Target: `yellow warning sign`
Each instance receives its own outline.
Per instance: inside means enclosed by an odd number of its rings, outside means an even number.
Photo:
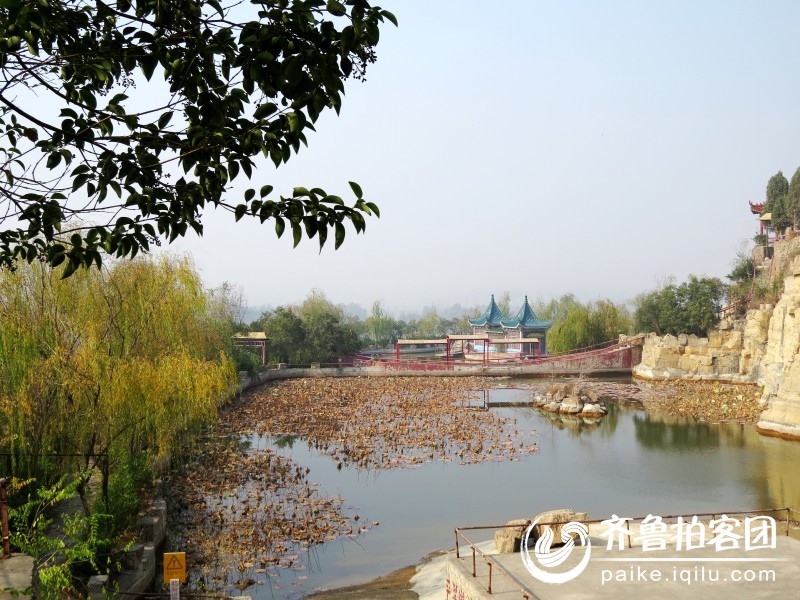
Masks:
[[[182,583],[186,583],[186,561],[185,552],[176,552],[172,553],[164,553],[163,557],[164,571],[164,583],[168,583],[173,579],[177,579]]]

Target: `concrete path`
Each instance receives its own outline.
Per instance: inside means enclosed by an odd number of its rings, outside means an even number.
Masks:
[[[31,588],[32,580],[33,558],[27,555],[21,554],[13,554],[10,558],[4,560],[0,560],[0,600],[20,599],[31,598],[30,593],[22,593]]]

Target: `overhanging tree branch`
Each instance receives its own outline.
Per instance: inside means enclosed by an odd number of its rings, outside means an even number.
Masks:
[[[365,216],[378,215],[378,207],[364,199],[360,186],[350,183],[356,202],[347,206],[342,198],[318,188],[295,187],[291,195],[273,197],[273,187],[263,181],[238,199],[231,198],[231,183],[238,177],[256,178],[256,160],[269,158],[277,168],[307,143],[305,134],[325,109],[339,110],[345,81],[350,75],[362,80],[367,66],[374,61],[381,22],[397,22],[392,14],[363,0],[294,0],[244,3],[234,1],[223,5],[215,0],[170,0],[132,5],[126,0],[117,0],[114,7],[90,0],[5,0],[0,6],[0,76],[6,79],[0,98],[0,152],[6,159],[0,167],[0,203],[9,203],[5,212],[0,205],[0,266],[13,267],[17,259],[41,259],[56,267],[65,262],[64,277],[81,267],[102,264],[102,255],[133,256],[155,243],[202,230],[201,215],[209,205],[232,211],[237,220],[248,217],[274,221],[278,237],[290,228],[295,246],[304,237],[316,237],[322,247],[333,230],[336,248],[344,241],[347,220],[359,233],[365,229]],[[90,226],[66,223],[71,216],[87,223],[110,210],[116,214],[102,223]],[[47,101],[26,102],[32,89]],[[146,80],[149,93],[143,94],[135,89]],[[109,204],[110,193],[119,200]]]

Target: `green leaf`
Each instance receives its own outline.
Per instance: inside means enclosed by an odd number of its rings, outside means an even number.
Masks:
[[[207,3],[215,9],[221,18],[224,18],[224,14],[223,10],[221,6],[217,0],[207,0]]]
[[[274,189],[272,185],[265,185],[261,187],[260,192],[260,197],[263,198],[270,194],[273,190]]]
[[[252,200],[255,196],[255,190],[251,188],[245,191],[244,197],[246,202],[248,202]]]
[[[143,73],[145,77],[148,81],[150,80],[158,63],[158,57],[154,54],[148,54],[140,58],[140,65]]]
[[[297,223],[292,223],[293,243],[293,247],[297,247],[300,242],[302,238],[302,231],[300,225]]]
[[[272,147],[269,152],[270,157],[276,167],[279,167],[283,160],[283,156],[279,148]]]
[[[69,260],[66,264],[62,273],[60,279],[65,279],[71,276],[77,269],[80,265],[80,262],[74,258],[70,256]]]
[[[309,238],[313,238],[317,232],[317,221],[313,216],[309,216],[304,219],[304,223],[306,234]]]
[[[54,152],[49,155],[45,166],[49,169],[53,169],[59,165],[62,157],[59,152]]]
[[[72,190],[73,192],[77,190],[85,184],[89,178],[89,174],[81,174],[76,177],[73,181]]]
[[[379,40],[379,29],[377,23],[373,22],[368,22],[366,26],[367,38],[370,46],[374,46],[378,44]]]
[[[171,111],[163,113],[158,121],[158,125],[159,129],[163,129],[168,125],[172,118],[174,113]]]
[[[380,14],[388,20],[397,27],[398,23],[397,19],[394,14],[386,10],[382,10]]]
[[[357,183],[350,181],[349,184],[351,188],[357,197],[357,198],[361,199],[363,196],[363,192],[361,188]]]
[[[337,249],[341,246],[344,241],[345,237],[345,229],[342,224],[337,222],[335,225],[335,249]]]
[[[303,126],[301,120],[296,112],[291,113],[287,114],[287,118],[289,126],[289,130],[293,133],[298,133],[296,132],[302,131]]]
[[[285,228],[285,224],[284,220],[280,217],[275,217],[275,228],[277,237],[279,238],[283,235]]]
[[[50,265],[55,268],[65,261],[66,255],[62,252],[51,255],[49,261]]]
[[[349,216],[354,225],[355,228],[358,233],[364,232],[366,224],[364,219],[360,212],[352,212]]]
[[[243,217],[247,210],[247,206],[244,204],[239,204],[235,209],[235,221],[237,222]]]
[[[352,50],[355,42],[355,32],[353,26],[347,26],[342,30],[341,35],[341,54],[345,55],[349,54]]]
[[[248,158],[244,158],[240,163],[240,164],[248,179],[252,178],[252,166],[250,161]]]
[[[336,0],[329,0],[327,3],[327,9],[332,15],[337,16],[343,16],[347,14],[345,6]]]
[[[277,111],[277,106],[272,103],[266,103],[257,107],[254,113],[254,118],[258,119],[262,119],[267,117]]]

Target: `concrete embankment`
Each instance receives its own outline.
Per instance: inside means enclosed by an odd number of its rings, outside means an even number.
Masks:
[[[241,392],[269,381],[287,379],[317,377],[503,377],[548,379],[553,378],[585,376],[596,378],[607,378],[630,377],[631,368],[615,368],[582,370],[558,369],[532,369],[528,366],[455,367],[448,370],[420,370],[388,369],[377,366],[373,367],[310,368],[294,368],[272,369],[256,373],[240,372],[239,377],[239,391]]]

